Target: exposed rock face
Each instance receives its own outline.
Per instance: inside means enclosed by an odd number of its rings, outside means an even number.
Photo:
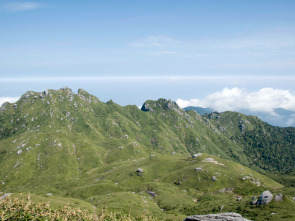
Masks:
[[[280,193],[275,196],[275,201],[282,201],[283,199],[283,194]]]
[[[260,195],[256,204],[257,205],[262,205],[269,204],[273,198],[273,194],[269,191],[267,191],[269,190],[265,191]]]
[[[197,153],[199,154],[194,154],[193,153],[192,158],[196,158],[202,155],[201,153]]]
[[[148,194],[152,197],[153,197],[153,198],[157,196],[157,194],[155,192],[151,191],[147,191]]]
[[[156,101],[157,102],[151,101],[147,101],[142,105],[141,110],[144,111],[154,111],[158,109],[167,110],[171,110],[176,112],[181,115],[185,114],[184,113],[184,111],[180,108],[179,107],[176,102],[170,100],[166,100],[166,99],[161,98]]]
[[[17,155],[20,155],[23,151],[22,150],[18,150],[17,153]]]
[[[206,158],[201,162],[211,163],[224,166],[224,164],[220,163],[214,159],[212,158]]]
[[[135,171],[138,173],[143,173],[143,169],[141,168],[139,168]]]
[[[49,90],[47,89],[45,89],[44,94],[46,96],[50,95],[49,94]]]
[[[197,172],[202,171],[202,168],[200,167],[193,169]]]
[[[0,111],[4,111],[9,104],[9,102],[4,102],[0,108]]]
[[[147,103],[144,103],[141,108],[142,111],[154,111],[151,107],[151,105]]]
[[[1,197],[0,195],[0,199],[6,199],[4,198],[8,197],[14,193],[7,193],[3,194]]]
[[[212,214],[204,215],[194,215],[186,218],[184,221],[250,221],[247,219],[242,217],[240,214],[236,213],[229,212],[229,213]]]

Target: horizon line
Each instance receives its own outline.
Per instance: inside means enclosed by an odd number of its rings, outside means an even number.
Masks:
[[[216,75],[214,76],[201,76],[183,75],[185,76],[177,75],[163,75],[157,76],[153,75],[137,76],[127,75],[125,76],[97,76],[75,77],[77,76],[71,77],[4,77],[0,78],[0,82],[31,82],[54,81],[134,81],[157,80],[166,80],[170,81],[189,80],[215,80],[213,79],[223,80],[227,79],[234,80],[295,80],[295,76],[235,76],[231,75],[221,76]]]

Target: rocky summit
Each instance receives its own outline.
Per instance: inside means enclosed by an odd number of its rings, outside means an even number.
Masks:
[[[218,214],[232,214],[232,217],[259,220],[291,220],[295,218],[294,183],[295,135],[294,128],[284,128],[272,127],[255,117],[233,112],[209,113],[202,116],[192,110],[184,111],[173,101],[161,98],[155,101],[147,100],[140,110],[136,105],[121,106],[111,101],[105,103],[81,88],[77,93],[66,87],[58,90],[47,89],[42,92],[27,91],[16,103],[4,103],[0,110],[0,193],[2,198],[25,198],[30,194],[30,199],[36,203],[49,200],[54,208],[59,208],[69,204],[90,211],[98,212],[105,209],[139,218],[144,214],[157,220],[182,220],[191,215]],[[208,215],[203,218],[211,216],[220,217],[220,215]]]

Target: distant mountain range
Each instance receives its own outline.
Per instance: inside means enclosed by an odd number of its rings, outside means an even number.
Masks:
[[[274,108],[273,113],[261,112],[257,112],[246,109],[243,109],[238,112],[248,115],[256,116],[263,121],[264,121],[274,126],[287,127],[295,127],[295,112],[281,108]],[[217,111],[212,108],[206,108],[189,106],[189,107],[184,108],[184,110],[194,110],[201,115],[203,115],[209,113],[215,112]]]

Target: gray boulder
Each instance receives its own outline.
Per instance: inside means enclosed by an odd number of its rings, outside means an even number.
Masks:
[[[275,201],[282,201],[283,199],[283,194],[280,193],[275,196]]]
[[[194,154],[193,153],[192,158],[196,158],[202,155],[201,153],[197,153],[199,154]]]
[[[135,171],[138,173],[143,173],[143,169],[141,168],[139,168]]]
[[[273,198],[273,194],[270,191],[266,190],[268,191],[264,191],[258,198],[256,205],[262,205],[269,204]]]
[[[203,215],[195,215],[187,217],[184,221],[249,221],[248,219],[244,218],[239,214],[237,213],[230,212],[228,213],[213,214]]]
[[[20,155],[23,151],[22,150],[18,150],[17,153],[17,155]]]
[[[47,89],[44,91],[44,95],[47,96],[49,95],[49,90]]]
[[[147,191],[148,194],[152,197],[153,197],[153,198],[157,196],[157,194],[155,192],[151,191]]]
[[[6,199],[4,198],[8,197],[14,193],[7,193],[3,194],[1,197],[0,195],[0,199]]]
[[[202,168],[200,167],[198,167],[194,169],[196,172],[202,171]]]

